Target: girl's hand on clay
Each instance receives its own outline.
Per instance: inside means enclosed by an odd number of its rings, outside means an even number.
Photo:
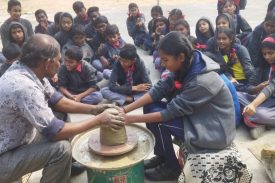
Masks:
[[[124,117],[123,117],[119,115],[118,116],[119,112],[120,111],[114,110],[107,110],[102,113],[98,115],[100,125],[108,125],[111,129],[116,131],[117,130],[118,130],[125,125],[125,121]]]

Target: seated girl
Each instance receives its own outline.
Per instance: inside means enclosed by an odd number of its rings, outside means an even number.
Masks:
[[[153,27],[154,33],[152,34],[153,46],[153,51],[154,49],[153,56],[153,62],[155,66],[155,69],[159,71],[162,74],[165,69],[162,65],[161,67],[161,62],[159,57],[158,46],[160,39],[166,35],[169,31],[169,23],[167,18],[163,17],[159,17],[155,19]]]
[[[251,32],[252,32],[252,28],[251,27],[248,23],[243,16],[240,15],[239,10],[239,6],[237,2],[234,1],[236,0],[225,0],[222,4],[221,8],[221,12],[223,13],[227,13],[232,16],[233,21],[235,24],[235,29],[236,37],[238,37],[242,42],[246,40],[246,36]]]
[[[146,36],[145,17],[143,13],[141,13],[136,3],[131,3],[128,5],[129,15],[126,22],[126,23],[129,36],[132,37],[133,40],[135,45],[140,47],[144,47],[144,43]]]
[[[196,24],[196,31],[195,29],[196,36],[196,40],[197,44],[196,45],[196,49],[198,49],[202,51],[205,51],[207,44],[208,39],[214,36],[214,28],[211,22],[208,18],[204,17],[203,17],[199,19]]]
[[[222,28],[217,30],[216,35],[217,44],[218,48],[218,51],[214,52],[211,53],[211,58],[213,58],[220,66],[221,67],[220,72],[221,73],[225,74],[228,78],[235,86],[237,91],[246,91],[249,83],[254,74],[254,68],[251,63],[251,60],[249,54],[247,50],[244,46],[235,43],[235,36],[231,29],[226,28]]]
[[[231,29],[234,34],[235,34],[235,25],[232,18],[229,14],[225,13],[221,13],[223,14],[219,14],[216,18],[216,22],[215,20],[216,26],[216,30],[218,30],[220,28],[227,28]],[[207,44],[206,51],[210,51],[211,52],[216,51],[218,50],[216,36],[212,36],[214,37],[208,39]],[[241,44],[240,40],[237,38],[235,38],[235,43]]]
[[[198,153],[218,151],[226,148],[231,144],[235,136],[235,119],[233,102],[229,90],[216,72],[219,68],[219,65],[199,51],[193,50],[191,43],[187,38],[178,32],[169,32],[159,43],[160,57],[164,65],[172,74],[166,78],[160,80],[151,88],[149,92],[136,101],[122,108],[126,113],[138,108],[144,106],[144,114],[140,115],[125,115],[125,124],[145,122],[147,127],[154,134],[156,142],[154,149],[155,157],[145,162],[145,175],[148,180],[155,181],[166,181],[177,180],[181,170],[179,163],[174,151],[171,135],[172,135],[184,142],[189,153]],[[167,102],[160,102],[166,97]]]
[[[265,38],[271,34],[275,33],[275,13],[271,11],[272,12],[267,13],[267,14],[264,20],[260,25],[256,26],[249,38],[249,43],[247,47],[249,51],[252,60],[252,64],[256,67],[260,66],[258,65],[264,62],[264,59],[261,53],[261,51],[260,47],[262,42]]]
[[[271,34],[271,35],[264,39],[261,46],[261,51],[263,56],[265,60],[263,64],[269,65],[270,70],[263,70],[261,69],[257,70],[257,77],[255,77],[255,85],[250,88],[250,94],[246,93],[238,93],[240,103],[244,106],[246,106],[243,111],[243,115],[245,124],[250,127],[250,134],[253,139],[259,138],[264,132],[266,127],[275,127],[275,67],[275,34]],[[257,96],[252,94],[259,94]]]

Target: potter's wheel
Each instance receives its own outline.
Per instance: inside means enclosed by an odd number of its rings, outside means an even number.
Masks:
[[[137,144],[135,148],[128,152],[124,154],[115,156],[104,156],[97,154],[90,150],[88,143],[89,139],[96,129],[99,130],[99,127],[94,128],[89,131],[83,133],[76,136],[72,141],[72,154],[75,160],[82,164],[88,168],[102,170],[115,170],[132,166],[144,160],[152,151],[154,147],[154,143],[155,143],[153,134],[149,130],[144,127],[134,124],[126,125],[127,131],[137,135]]]

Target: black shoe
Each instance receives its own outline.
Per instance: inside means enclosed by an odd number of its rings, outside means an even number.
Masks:
[[[75,162],[72,163],[71,170],[71,177],[78,175],[84,172],[86,169],[84,166],[79,163],[75,161]]]
[[[152,158],[144,161],[144,169],[147,169],[154,168],[160,165],[165,162],[164,158],[160,156],[155,156]]]
[[[145,170],[145,176],[148,180],[153,181],[158,181],[156,182],[163,181],[173,181],[178,180],[178,178],[181,172],[180,170],[176,170],[168,167],[164,164],[162,164],[162,165],[152,169]]]

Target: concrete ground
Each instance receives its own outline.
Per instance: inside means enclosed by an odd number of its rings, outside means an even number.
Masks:
[[[163,9],[165,17],[168,15],[168,11],[174,8],[180,8],[186,16],[186,19],[189,23],[191,27],[191,34],[194,34],[196,21],[202,16],[207,16],[214,22],[217,14],[216,5],[217,0],[203,0],[205,1],[197,0],[180,0],[182,1],[174,0],[167,1],[159,0],[159,2]],[[132,43],[132,41],[128,35],[126,27],[127,9],[127,5],[133,1],[127,0],[105,0],[97,1],[83,0],[83,1],[87,7],[94,6],[99,6],[101,14],[102,14],[108,17],[110,22],[119,26],[121,35],[126,42]],[[247,166],[253,171],[253,183],[269,183],[270,181],[267,176],[262,165],[248,149],[248,148],[254,141],[250,139],[248,131],[244,126],[238,128],[235,142],[241,154],[242,158],[247,164]],[[36,25],[35,19],[33,14],[35,10],[40,8],[45,9],[48,14],[50,20],[53,20],[54,13],[58,11],[66,11],[71,12],[74,16],[71,6],[74,0],[59,1],[49,0],[45,1],[27,0],[22,1],[23,13],[22,17],[27,18],[31,21],[33,25]],[[242,14],[253,28],[263,21],[269,0],[249,0],[245,11],[241,11]],[[150,76],[154,83],[158,80],[159,76],[155,70],[152,63],[152,57],[143,51],[139,49],[138,52],[145,62],[151,73]],[[150,10],[152,6],[157,4],[157,0],[141,0],[136,2],[138,2],[141,12],[145,13],[147,23],[150,19]],[[0,3],[0,25],[8,16],[6,9],[7,1],[1,0]],[[84,173],[79,176],[72,178],[70,183],[86,183],[87,181],[86,173]],[[38,183],[41,176],[41,171],[33,173],[29,181],[31,183]],[[274,133],[274,129],[267,132],[268,134]],[[139,108],[135,113],[140,113],[142,112]],[[150,181],[144,181],[148,183]]]

